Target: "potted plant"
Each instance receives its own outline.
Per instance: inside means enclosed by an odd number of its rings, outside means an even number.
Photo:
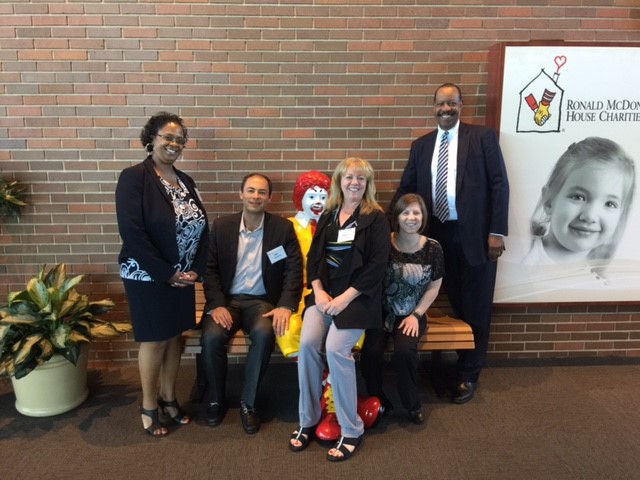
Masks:
[[[26,196],[25,188],[16,181],[9,181],[3,178],[0,178],[0,216],[10,216],[16,219],[19,219],[21,214],[21,208],[27,204],[25,202]]]
[[[46,416],[59,414],[75,408],[86,399],[88,392],[86,385],[87,345],[94,338],[115,336],[131,331],[131,324],[101,320],[98,316],[111,310],[115,304],[110,300],[89,301],[88,297],[77,292],[76,287],[84,276],[67,277],[65,264],[61,263],[48,271],[44,265],[38,275],[29,281],[25,290],[8,294],[7,304],[0,307],[0,376],[11,377],[16,397],[16,407],[20,413],[31,416]],[[77,379],[73,380],[66,375],[75,375]]]

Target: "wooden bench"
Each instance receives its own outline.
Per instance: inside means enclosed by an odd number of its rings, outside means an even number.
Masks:
[[[419,351],[474,349],[474,340],[471,327],[463,321],[445,314],[442,309],[436,306],[429,309],[427,331],[419,340]],[[228,353],[235,356],[246,356],[249,346],[249,339],[239,330],[228,344]],[[184,333],[185,346],[184,352],[190,354],[199,354],[201,349],[200,342],[201,330],[195,329]],[[205,303],[204,292],[201,284],[196,284],[196,323],[200,322]]]
[[[470,326],[462,320],[446,315],[440,307],[432,306],[428,311],[427,331],[420,339],[418,345],[419,351],[433,351],[474,349],[474,337]],[[205,387],[199,357],[201,350],[200,340],[201,329],[187,330],[183,335],[184,343],[184,353],[196,355],[197,380],[192,393],[192,402],[199,403],[202,399]],[[250,342],[240,329],[230,341],[227,346],[231,364],[234,360],[238,363],[247,356]],[[199,323],[205,306],[204,290],[200,282],[196,286],[196,322]],[[391,341],[388,347],[389,351],[393,351],[393,345]]]

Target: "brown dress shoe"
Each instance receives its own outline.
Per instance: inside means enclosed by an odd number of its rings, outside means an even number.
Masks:
[[[210,426],[214,427],[220,425],[226,413],[226,409],[224,405],[220,403],[216,402],[210,402],[207,407],[205,416],[206,422]]]
[[[255,409],[251,406],[241,401],[240,411],[240,415],[242,423],[244,429],[247,434],[253,434],[257,433],[260,427],[260,418],[257,413]]]
[[[456,385],[453,395],[452,399],[453,403],[459,404],[463,404],[471,400],[477,387],[477,382],[461,382]]]
[[[412,423],[417,424],[422,424],[424,421],[424,414],[422,406],[419,407],[419,408],[415,410],[409,411],[409,417]]]

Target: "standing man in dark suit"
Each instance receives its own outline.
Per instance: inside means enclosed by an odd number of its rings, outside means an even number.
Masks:
[[[465,403],[473,398],[481,370],[485,363],[488,347],[497,261],[504,250],[504,237],[508,232],[508,212],[509,188],[505,165],[495,132],[490,128],[462,123],[460,117],[463,105],[461,92],[458,86],[448,83],[437,88],[434,97],[434,110],[439,129],[417,139],[412,143],[409,159],[391,205],[404,193],[418,193],[425,199],[431,216],[429,223],[429,235],[439,241],[443,249],[445,260],[444,287],[456,315],[471,325],[475,340],[475,350],[458,351],[457,377],[452,399],[454,403]]]
[[[226,412],[225,393],[227,366],[226,344],[240,328],[249,336],[251,343],[247,357],[244,382],[240,400],[240,415],[245,432],[252,435],[260,429],[260,419],[254,407],[259,384],[268,365],[274,347],[275,335],[282,335],[287,330],[291,313],[297,311],[302,290],[302,259],[298,240],[291,222],[286,219],[264,212],[272,193],[272,182],[266,175],[251,173],[242,180],[240,197],[243,204],[242,212],[219,218],[212,223],[207,268],[204,280],[206,302],[202,324],[203,334],[201,338],[203,368],[211,394],[206,413],[206,421],[211,426],[220,425]]]

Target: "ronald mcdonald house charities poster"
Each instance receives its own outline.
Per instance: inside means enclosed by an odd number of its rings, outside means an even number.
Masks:
[[[509,235],[506,241],[507,249],[499,261],[495,297],[497,303],[574,302],[615,302],[640,300],[640,195],[637,177],[640,162],[640,47],[576,46],[559,45],[555,46],[505,46],[499,124],[500,142],[507,166],[510,183]]]

